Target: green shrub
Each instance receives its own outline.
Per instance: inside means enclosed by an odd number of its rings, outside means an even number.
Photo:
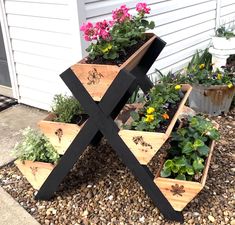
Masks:
[[[84,113],[79,102],[73,97],[59,94],[54,96],[53,103],[52,112],[56,114],[58,116],[53,120],[57,122],[72,123],[73,118],[83,113]]]
[[[23,137],[21,141],[22,142],[17,143],[13,151],[13,155],[15,156],[22,161],[27,160],[43,162],[52,163],[56,163],[59,159],[59,155],[55,150],[48,140],[44,135],[39,133],[28,127],[21,133],[23,133]]]

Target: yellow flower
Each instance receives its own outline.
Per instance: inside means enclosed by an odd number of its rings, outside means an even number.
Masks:
[[[162,114],[162,117],[166,120],[170,119],[169,118],[169,115],[167,113],[163,113],[165,114]]]
[[[222,79],[222,74],[220,73],[217,74],[217,79],[220,80]]]
[[[146,115],[145,122],[149,122],[149,123],[153,121],[154,119],[154,115]]]
[[[147,114],[149,114],[149,115],[153,113],[155,110],[153,107],[149,107],[147,110]]]
[[[232,82],[231,84],[230,82],[227,86],[229,87],[227,88],[232,88],[233,86]]]
[[[180,90],[181,89],[181,85],[176,85],[175,88],[175,90]]]
[[[112,45],[109,43],[108,43],[105,48],[102,49],[103,54],[104,53],[108,53],[107,52],[112,49]]]
[[[199,66],[199,70],[200,68],[201,70],[205,68],[205,64],[200,64]]]

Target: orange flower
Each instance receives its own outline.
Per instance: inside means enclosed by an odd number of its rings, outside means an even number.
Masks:
[[[165,114],[162,114],[162,117],[166,120],[170,119],[169,118],[169,115],[167,113],[163,113]]]

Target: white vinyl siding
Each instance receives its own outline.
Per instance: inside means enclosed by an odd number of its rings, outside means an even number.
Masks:
[[[168,43],[148,73],[153,74],[156,68],[166,73],[171,70],[175,70],[185,66],[197,49],[205,49],[210,43],[211,36],[214,34],[216,15],[216,0],[196,0],[192,1],[186,0],[162,0],[158,1],[150,0],[147,2],[151,8],[150,20],[154,20],[156,27],[153,32]],[[111,19],[111,16],[110,12],[121,5],[120,1],[106,0],[108,1],[85,1],[86,19],[89,21],[95,22],[104,19]],[[132,1],[128,0],[124,3],[131,8],[131,12],[134,12],[134,8],[138,1]]]
[[[221,0],[221,4],[220,17],[220,24],[227,24],[232,23],[235,27],[235,1],[233,0]]]
[[[79,40],[75,40],[79,31],[78,27],[74,28],[74,14],[71,12],[72,8],[69,0],[5,0],[5,6],[6,16],[9,28],[9,32],[11,40],[13,55],[15,65],[20,97],[19,102],[40,108],[50,110],[52,100],[55,94],[64,93],[69,93],[67,88],[59,76],[66,69],[81,58],[81,51],[75,53],[75,50],[81,48]]]

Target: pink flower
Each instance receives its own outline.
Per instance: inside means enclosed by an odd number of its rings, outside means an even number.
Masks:
[[[150,8],[146,6],[148,5],[145,3],[138,3],[136,6],[136,10],[141,14],[149,14],[150,12]]]
[[[93,25],[92,23],[88,22],[87,24],[83,23],[83,24],[80,28],[80,30],[84,32],[84,36],[83,34],[85,40],[88,41],[97,40],[97,30]]]
[[[121,23],[131,18],[131,16],[128,12],[129,10],[130,9],[125,6],[127,5],[123,5],[118,9],[114,10],[112,13],[112,17],[114,21]]]
[[[97,28],[97,33],[98,37],[103,39],[106,40],[111,40],[110,29],[111,25],[110,27],[110,23],[105,20],[102,22],[97,22],[95,25],[96,30]]]

